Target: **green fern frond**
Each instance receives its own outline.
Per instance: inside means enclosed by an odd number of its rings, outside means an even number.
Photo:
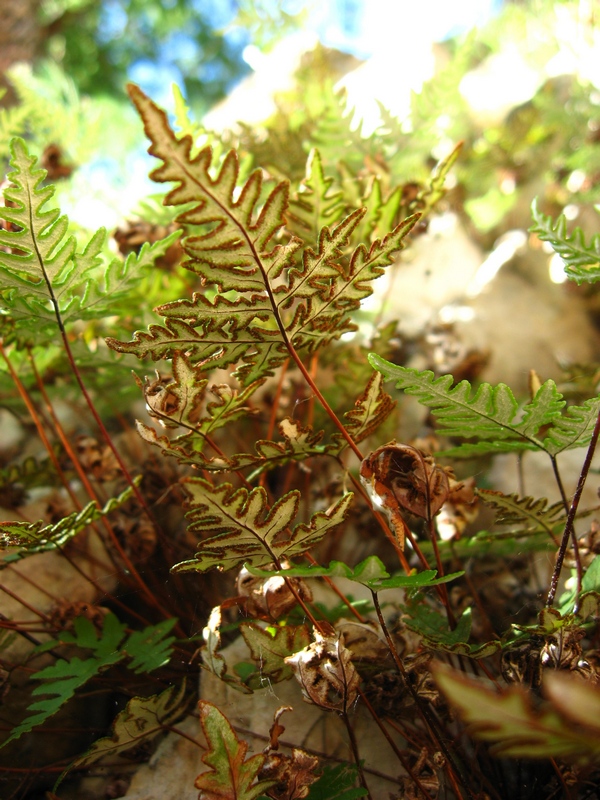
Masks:
[[[383,389],[383,378],[381,372],[376,372],[371,375],[364,391],[356,401],[354,408],[344,414],[346,428],[355,442],[359,443],[372,434],[389,416],[394,410],[396,403]]]
[[[415,397],[424,405],[432,410],[437,419],[440,433],[449,436],[470,439],[490,440],[461,446],[450,451],[455,455],[470,455],[488,452],[508,452],[526,449],[547,449],[543,442],[537,435],[541,429],[559,419],[565,402],[552,380],[548,381],[541,387],[532,401],[524,407],[519,416],[519,406],[508,386],[499,383],[496,387],[483,383],[474,394],[469,383],[464,380],[452,388],[453,378],[450,374],[436,378],[431,370],[422,372],[390,363],[375,354],[369,354],[369,362],[388,379],[395,379],[396,387]]]
[[[37,486],[50,486],[58,480],[54,466],[49,458],[39,460],[30,455],[21,462],[12,464],[0,470],[0,489],[4,492],[14,489],[25,489]],[[0,532],[0,547],[1,545],[1,530]]]
[[[28,709],[32,713],[20,724],[14,728],[9,738],[3,743],[2,747],[43,723],[57,712],[75,693],[81,687],[104,670],[128,657],[132,659],[129,665],[136,673],[152,671],[168,662],[175,639],[166,635],[176,623],[177,619],[167,619],[155,626],[149,626],[141,632],[134,632],[126,638],[126,625],[121,622],[110,612],[104,619],[102,630],[99,634],[92,622],[83,616],[74,620],[74,633],[64,631],[59,634],[60,642],[92,651],[86,660],[75,656],[69,660],[61,659],[34,674],[32,679],[42,682],[34,688],[32,694],[36,696],[47,695],[46,699],[34,701]],[[36,648],[38,652],[44,652],[57,647],[56,641],[52,640]]]
[[[600,279],[600,233],[595,234],[587,244],[583,231],[577,226],[570,236],[567,231],[567,221],[563,213],[554,221],[551,216],[544,215],[538,208],[536,198],[531,205],[534,223],[529,230],[534,233],[542,240],[550,243],[555,252],[562,258],[565,266],[565,273],[579,284],[586,282],[593,283]]]
[[[123,505],[131,498],[133,491],[130,486],[124,492],[108,501],[103,508],[98,508],[96,502],[90,502],[81,511],[73,513],[63,518],[56,523],[48,525],[41,521],[30,523],[20,521],[10,522],[0,522],[0,549],[15,547],[21,548],[0,559],[0,570],[16,561],[37,553],[56,549],[63,546],[87,526]]]
[[[114,313],[115,305],[127,295],[139,276],[141,270],[153,264],[155,259],[164,253],[177,237],[178,233],[152,245],[145,245],[139,255],[131,253],[125,262],[113,258],[105,267],[102,253],[105,237],[104,229],[98,230],[79,253],[74,237],[67,235],[68,220],[57,208],[47,208],[55,193],[54,186],[43,186],[47,171],[35,167],[37,159],[29,155],[25,142],[15,138],[11,144],[13,170],[8,175],[9,185],[4,191],[6,205],[0,208],[0,217],[6,221],[8,229],[0,228],[0,273],[2,277],[1,301],[4,311],[40,343],[40,337],[55,331],[58,321],[63,326],[76,320],[102,317]]]
[[[271,508],[267,508],[267,495],[261,486],[249,492],[245,489],[235,490],[231,484],[216,486],[201,478],[188,478],[182,482],[189,496],[187,517],[191,521],[188,530],[192,533],[206,532],[212,534],[201,541],[195,558],[175,565],[173,570],[177,572],[192,570],[202,572],[215,568],[226,570],[239,566],[246,562],[254,566],[263,566],[277,559],[289,558],[309,550],[330,530],[343,522],[352,497],[351,493],[345,495],[327,513],[317,512],[311,519],[309,524],[298,524],[290,532],[289,528],[298,511],[300,494],[295,490],[280,498]]]
[[[372,294],[371,282],[382,275],[387,267],[393,264],[397,255],[405,245],[404,239],[417,222],[419,215],[414,215],[404,220],[382,240],[376,239],[368,250],[362,243],[353,252],[347,269],[338,269],[324,279],[312,265],[305,271],[307,276],[313,272],[308,281],[311,287],[318,290],[303,303],[299,304],[292,322],[288,329],[295,347],[305,347],[311,351],[336,339],[345,332],[355,330],[355,325],[350,321],[349,312],[358,308],[363,300]],[[338,236],[340,229],[349,236],[365,213],[360,209],[342,221],[331,233],[329,247],[343,247],[344,238]],[[326,254],[323,235],[320,241],[319,257],[324,264]],[[309,257],[305,259],[305,265],[311,262],[312,252],[309,250]],[[297,295],[297,290],[293,287],[290,294]]]
[[[0,108],[0,159],[10,158],[10,143],[13,138],[23,134],[29,118],[29,109],[24,105],[17,105],[7,108]],[[0,99],[5,92],[4,90],[0,95]]]
[[[591,440],[594,427],[600,411],[600,396],[585,401],[582,406],[569,406],[564,414],[555,419],[552,426],[547,430],[544,442],[544,449],[553,456],[565,450],[588,446]]]
[[[185,681],[180,687],[171,686],[161,693],[147,697],[132,697],[113,721],[111,735],[95,741],[91,747],[71,764],[69,769],[81,769],[89,766],[106,757],[113,757],[131,749],[135,746],[152,739],[172,725],[184,714],[187,704],[185,697]],[[60,781],[66,773],[63,774],[54,788],[55,792]]]
[[[290,198],[289,209],[287,215],[288,229],[308,244],[314,247],[317,242],[321,229],[336,222],[344,211],[343,196],[340,189],[331,187],[335,180],[331,177],[325,177],[321,157],[318,150],[312,149],[309,155],[306,168],[306,175],[299,188]]]

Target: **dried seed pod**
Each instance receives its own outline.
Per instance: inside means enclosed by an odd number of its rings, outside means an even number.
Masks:
[[[70,177],[74,169],[73,165],[64,160],[65,153],[59,145],[52,143],[45,147],[40,159],[40,164],[47,172],[47,180],[54,182],[57,180]]]
[[[109,610],[105,608],[81,601],[72,602],[65,598],[59,598],[49,614],[49,622],[52,627],[62,630],[72,630],[75,619],[79,617],[85,617],[93,623],[97,630],[102,630],[104,619]]]
[[[146,408],[150,416],[158,420],[163,427],[178,427],[178,423],[167,418],[175,415],[179,408],[179,399],[174,392],[169,391],[168,387],[173,384],[173,377],[169,375],[167,376],[162,375],[157,371],[155,380],[151,382],[146,378],[143,384],[139,380],[139,384],[143,390],[146,403]]]
[[[351,660],[351,653],[341,642],[338,636],[324,636],[315,630],[315,641],[304,649],[284,659],[292,668],[296,678],[301,685],[305,700],[322,708],[346,712],[356,699],[360,678]]]
[[[501,675],[507,683],[519,683],[536,688],[541,684],[541,667],[540,653],[542,640],[538,637],[533,637],[523,642],[518,642],[510,645],[503,651],[501,659]]]

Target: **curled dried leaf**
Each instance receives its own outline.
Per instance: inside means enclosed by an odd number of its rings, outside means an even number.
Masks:
[[[296,606],[298,596],[304,601],[308,602],[312,601],[312,592],[304,580],[291,577],[286,580],[283,576],[274,576],[267,578],[253,577],[244,566],[240,571],[237,581],[238,595],[244,599],[244,607],[249,616],[253,617],[277,619],[290,611]],[[290,568],[289,562],[282,562],[282,569]]]
[[[389,649],[379,633],[374,623],[360,623],[355,621],[345,620],[337,624],[336,629],[340,635],[344,646],[352,652],[353,661],[380,663],[391,658]]]
[[[377,449],[362,462],[360,473],[362,482],[375,497],[388,514],[401,544],[403,545],[405,526],[402,510],[428,520],[437,514],[450,495],[450,481],[453,476],[451,470],[438,466],[431,455],[414,447],[391,442]]]
[[[284,659],[287,664],[291,666],[296,678],[301,685],[305,700],[322,708],[345,712],[356,699],[360,679],[351,659],[351,652],[343,645],[339,636],[324,636],[315,630],[315,641],[302,650]]]
[[[267,796],[276,800],[300,800],[308,795],[310,785],[316,781],[317,777],[314,772],[319,763],[317,758],[309,755],[299,748],[293,748],[291,757],[277,752],[279,745],[279,738],[286,728],[279,721],[284,712],[294,710],[289,706],[282,706],[275,712],[273,724],[270,729],[270,742],[264,752],[266,757],[264,764],[258,775],[259,780],[277,781],[267,792]]]
[[[277,783],[266,792],[267,796],[276,800],[300,800],[309,796],[310,786],[319,778],[314,773],[319,762],[317,758],[298,748],[293,748],[291,757],[278,753],[270,753],[267,757],[265,763],[258,776],[261,780],[273,780]]]

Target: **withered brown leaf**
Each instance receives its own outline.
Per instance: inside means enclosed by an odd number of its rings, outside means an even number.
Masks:
[[[315,630],[315,641],[302,650],[284,659],[292,668],[295,676],[301,686],[305,700],[322,708],[345,712],[356,700],[360,679],[351,659],[351,653],[342,643],[339,636],[324,636]]]
[[[237,583],[238,595],[244,599],[244,609],[248,615],[265,619],[277,619],[287,613],[298,604],[297,596],[308,602],[312,601],[312,593],[305,581],[299,578],[288,578],[287,582],[282,576],[275,576],[268,578],[255,577],[250,574],[246,567],[242,567],[238,576]],[[285,561],[281,563],[283,569],[289,568],[289,562]],[[289,585],[296,591],[297,597],[293,592]]]
[[[310,785],[316,781],[318,776],[314,772],[319,763],[317,758],[298,748],[293,748],[291,757],[276,752],[279,747],[279,738],[286,729],[279,721],[284,712],[294,710],[289,706],[280,706],[275,713],[273,724],[270,729],[270,741],[264,752],[266,759],[258,775],[259,780],[273,780],[277,783],[266,792],[267,796],[276,800],[300,800],[308,796]]]
[[[409,445],[398,444],[394,441],[380,447],[368,456],[362,463],[360,472],[361,480],[371,494],[375,496],[389,516],[401,546],[404,545],[406,524],[401,511],[406,511],[427,520],[436,515],[449,497],[451,470],[438,466],[430,454]]]

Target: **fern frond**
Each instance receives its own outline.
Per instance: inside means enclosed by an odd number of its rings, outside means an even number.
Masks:
[[[362,243],[353,251],[348,269],[338,269],[324,281],[321,276],[313,274],[309,280],[311,287],[318,288],[317,292],[299,305],[292,323],[288,328],[295,347],[305,347],[310,351],[337,338],[344,333],[356,329],[349,317],[349,312],[358,308],[363,300],[372,294],[371,282],[382,275],[387,267],[394,263],[396,255],[404,248],[404,239],[417,222],[419,215],[414,215],[404,220],[382,240],[376,239],[368,250]],[[362,209],[352,214],[340,223],[331,233],[334,242],[340,228],[345,228],[349,236],[365,213]],[[326,258],[320,246],[319,256],[322,260]],[[310,264],[312,254],[309,250],[309,257],[304,260]],[[291,296],[297,295],[297,290],[292,287]],[[310,267],[306,274],[312,272]],[[343,244],[342,238],[339,247]]]
[[[372,434],[389,416],[397,404],[383,389],[383,378],[381,373],[375,372],[371,376],[365,389],[356,401],[354,408],[344,414],[346,428],[355,442],[359,443]]]
[[[502,525],[518,526],[520,533],[536,533],[542,530],[553,536],[555,525],[564,521],[565,515],[564,504],[560,501],[549,506],[546,498],[520,497],[516,494],[506,495],[499,491],[478,489],[477,493],[486,503],[496,510],[496,521]]]
[[[569,406],[564,414],[556,418],[552,426],[548,429],[544,443],[544,449],[553,456],[565,450],[588,446],[591,440],[596,420],[600,411],[600,395],[586,401],[580,406]]]
[[[13,138],[23,134],[29,118],[29,109],[24,105],[19,104],[8,108],[0,107],[0,158],[10,158],[10,143]],[[2,92],[0,99],[4,93]]]
[[[30,715],[12,731],[11,735],[0,747],[4,746],[40,725],[52,716],[75,694],[76,690],[104,670],[129,656],[133,659],[128,666],[138,673],[151,671],[165,664],[169,660],[174,637],[164,638],[176,623],[177,619],[167,619],[155,626],[149,626],[141,632],[134,632],[126,638],[126,625],[121,622],[110,612],[104,619],[102,630],[99,634],[92,622],[83,616],[74,620],[74,633],[64,631],[59,634],[59,641],[92,651],[86,660],[75,656],[69,660],[61,659],[34,674],[33,679],[42,682],[33,689],[32,695],[49,695],[45,699],[36,701],[29,706]],[[56,647],[56,641],[52,640],[38,647],[37,652],[43,652]]]
[[[321,229],[336,222],[343,213],[343,196],[340,189],[331,187],[335,180],[330,177],[325,177],[321,157],[318,150],[312,149],[309,155],[306,168],[306,175],[299,188],[291,197],[287,217],[289,230],[311,246],[315,247]]]
[[[365,212],[359,208],[333,224],[310,233],[310,244],[316,239],[316,248],[283,232],[288,205],[289,183],[281,182],[263,199],[261,171],[256,169],[241,188],[237,186],[239,175],[238,158],[233,150],[225,156],[216,175],[211,172],[211,148],[205,148],[192,158],[192,140],[188,135],[178,139],[169,126],[166,115],[135,86],[130,89],[152,143],[149,152],[163,162],[151,175],[156,181],[177,183],[164,200],[168,204],[185,207],[176,220],[195,229],[181,244],[188,258],[182,265],[200,276],[203,284],[218,288],[214,300],[199,292],[190,300],[178,300],[155,309],[167,318],[164,326],[152,325],[148,333],[138,332],[130,343],[107,339],[109,346],[117,350],[155,359],[171,357],[176,350],[185,351],[194,365],[213,368],[238,364],[235,374],[245,385],[273,372],[295,347],[309,353],[355,328],[348,317],[371,292],[370,282],[381,275],[404,245],[403,240],[418,218],[411,217],[367,250],[360,245],[348,259],[350,240]],[[305,224],[320,224],[333,210],[318,156],[314,155],[309,169],[312,194],[302,212]]]
[[[95,741],[91,747],[71,764],[69,769],[80,769],[88,767],[103,758],[115,756],[155,737],[169,726],[173,724],[184,714],[187,704],[185,697],[185,680],[180,687],[171,686],[161,693],[147,697],[132,697],[124,708],[113,721],[111,735]],[[58,781],[54,788],[58,787]]]
[[[600,233],[595,234],[587,244],[583,231],[577,226],[570,236],[567,231],[567,221],[563,213],[554,221],[551,216],[544,215],[538,208],[536,198],[532,205],[532,215],[535,223],[528,229],[534,233],[542,240],[550,243],[555,252],[562,258],[567,276],[580,284],[585,282],[594,283],[600,279]]]
[[[49,458],[39,460],[32,456],[29,456],[19,463],[11,464],[0,470],[0,490],[5,491],[9,490],[13,487],[19,487],[26,488],[38,486],[46,486],[51,485],[58,480],[54,465]],[[1,539],[1,529],[0,532],[0,547],[2,546]]]
[[[86,527],[124,504],[131,498],[133,491],[130,486],[124,492],[108,501],[103,508],[98,508],[96,502],[90,502],[81,511],[73,513],[63,518],[56,523],[48,525],[41,521],[30,523],[20,521],[10,522],[0,522],[0,549],[15,547],[21,548],[5,556],[0,562],[0,570],[15,561],[37,553],[60,548]]]
[[[417,398],[424,405],[432,410],[439,423],[439,432],[447,436],[490,440],[462,446],[451,450],[453,455],[470,455],[488,452],[508,452],[529,449],[547,450],[546,445],[537,436],[541,428],[554,423],[558,427],[561,411],[565,402],[551,379],[544,383],[531,402],[524,406],[520,416],[518,404],[508,386],[499,383],[496,387],[483,383],[473,395],[471,385],[465,380],[452,388],[453,378],[450,374],[436,379],[432,371],[422,371],[391,364],[375,354],[369,354],[369,362],[388,379],[395,379],[396,387]],[[577,427],[577,420],[573,419],[572,425]]]
[[[187,529],[193,533],[210,532],[210,536],[200,542],[195,558],[176,565],[173,570],[177,572],[192,570],[202,572],[215,568],[227,570],[247,562],[254,566],[263,566],[277,559],[290,558],[311,548],[330,530],[343,522],[353,494],[346,494],[326,513],[319,512],[312,516],[309,524],[297,524],[290,533],[289,528],[298,511],[300,492],[293,491],[280,498],[271,508],[267,508],[267,495],[261,486],[249,492],[245,489],[235,490],[231,484],[216,486],[201,478],[188,478],[182,482],[189,496],[187,518],[192,521]]]
[[[0,273],[2,277],[1,302],[6,313],[40,342],[40,336],[49,329],[54,330],[59,318],[62,326],[74,320],[96,318],[114,313],[115,304],[126,297],[135,281],[139,279],[139,271],[153,264],[155,259],[164,253],[177,237],[178,233],[152,245],[145,245],[138,255],[132,253],[124,262],[113,258],[105,267],[102,252],[106,232],[101,228],[90,239],[82,251],[78,252],[74,236],[67,235],[68,219],[57,209],[47,208],[55,193],[54,186],[43,186],[47,171],[35,167],[37,159],[30,155],[23,140],[15,138],[11,144],[13,170],[8,174],[9,186],[3,191],[7,205],[0,207],[0,217],[6,221],[8,229],[0,228]]]

